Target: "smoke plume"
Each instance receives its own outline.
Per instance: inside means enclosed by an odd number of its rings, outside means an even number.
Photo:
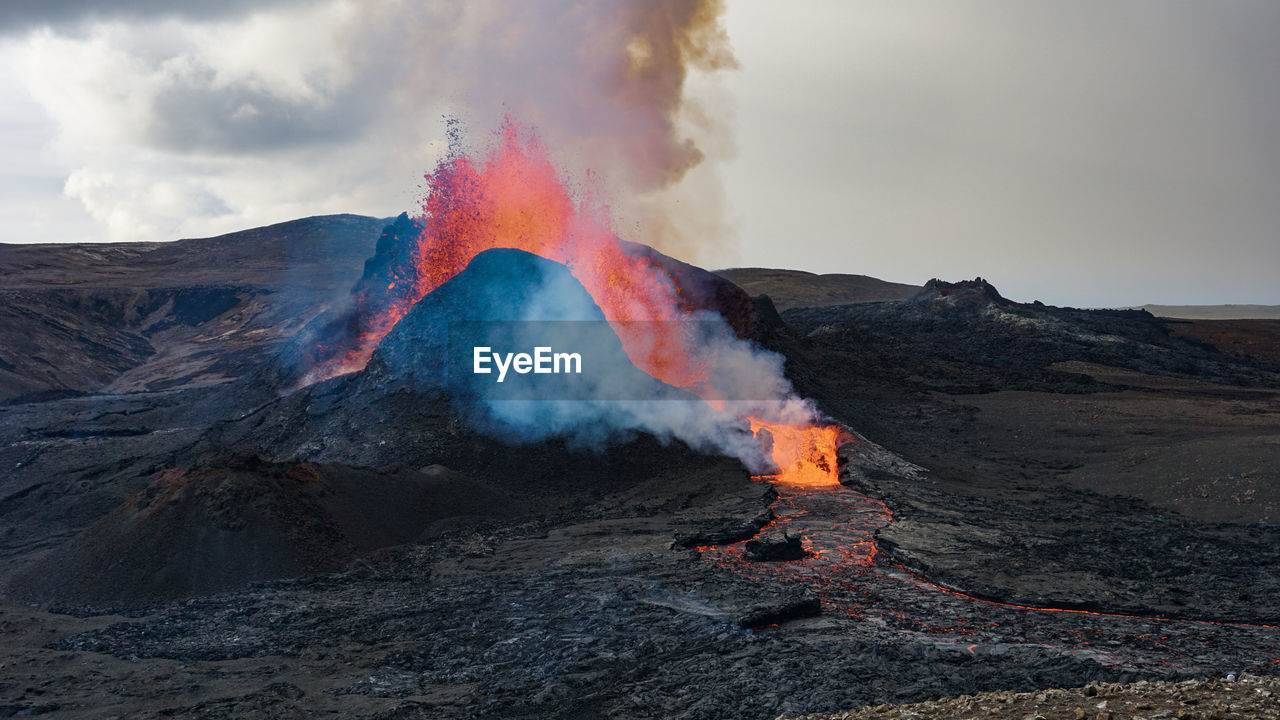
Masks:
[[[513,0],[281,0],[267,3],[180,4],[154,2],[31,4],[30,12],[10,13],[8,32],[26,34],[7,43],[5,61],[57,129],[54,143],[65,195],[82,206],[108,240],[160,240],[205,236],[312,215],[346,211],[388,217],[413,207],[422,177],[446,152],[441,116],[460,116],[476,137],[496,127],[507,114],[538,130],[555,153],[555,164],[610,204],[621,234],[688,258],[724,237],[714,163],[732,153],[728,107],[701,105],[690,96],[690,81],[708,87],[735,62],[720,20],[720,3],[694,0],[548,0],[536,2]]]
[[[694,71],[709,77],[737,65],[721,21],[721,0],[556,0],[534,3],[492,1],[422,13],[417,8],[391,3],[403,20],[393,26],[411,28],[407,44],[420,58],[403,92],[435,92],[472,131],[493,128],[508,114],[536,130],[554,154],[555,165],[605,197],[620,235],[695,261],[712,257],[711,248],[721,249],[727,234],[715,164],[732,156],[731,109],[723,97],[713,109],[687,96],[687,82]],[[376,14],[371,19],[387,27],[386,18]]]

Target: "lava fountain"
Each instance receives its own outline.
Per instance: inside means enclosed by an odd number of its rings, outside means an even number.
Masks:
[[[364,292],[356,299],[359,328],[347,341],[347,346],[314,368],[309,380],[314,381],[363,368],[379,342],[417,301],[465,268],[478,253],[495,248],[519,249],[564,264],[591,295],[618,334],[632,362],[656,378],[679,387],[692,388],[706,381],[709,368],[681,322],[691,320],[690,312],[682,306],[674,283],[652,259],[631,255],[609,228],[607,208],[592,206],[590,196],[575,205],[537,136],[509,118],[497,133],[497,144],[479,161],[459,151],[454,132],[450,152],[426,178],[426,192],[418,219],[420,231],[410,254],[394,268],[390,284],[376,293]]]
[[[304,382],[312,382],[363,369],[379,342],[420,299],[464,269],[477,254],[493,248],[519,249],[564,264],[592,297],[620,339],[631,362],[654,378],[696,394],[721,409],[724,405],[711,380],[734,371],[719,363],[718,349],[694,329],[697,323],[706,321],[706,312],[686,299],[666,268],[653,258],[636,254],[611,231],[608,209],[587,192],[575,202],[537,135],[508,117],[496,133],[494,144],[479,158],[462,151],[457,126],[450,126],[450,151],[426,178],[424,196],[408,252],[393,261],[386,284],[361,289],[354,299],[354,309],[337,344],[325,347]],[[835,450],[839,440],[838,428],[820,423],[808,405],[801,419],[794,410],[796,398],[789,391],[777,401],[791,400],[791,412],[770,415],[766,403],[747,414],[751,429],[770,448],[779,481],[805,485],[836,484]]]

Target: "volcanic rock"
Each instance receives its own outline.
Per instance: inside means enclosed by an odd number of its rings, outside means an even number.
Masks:
[[[413,540],[437,523],[450,518],[510,516],[515,510],[505,498],[470,478],[438,466],[420,471],[401,469],[380,471],[337,464],[271,463],[249,454],[231,454],[189,471],[166,470],[155,482],[13,581],[13,592],[26,599],[75,605],[137,605],[237,588],[258,581],[338,570],[363,553]]]
[[[772,532],[751,540],[744,544],[745,555],[748,559],[759,562],[800,560],[808,555],[802,544],[802,537],[793,531],[787,530],[780,532]]]
[[[775,625],[794,620],[818,616],[821,612],[821,604],[817,598],[809,595],[801,595],[796,597],[761,604],[752,608],[739,618],[739,626],[746,628],[758,628],[770,625]]]
[[[754,335],[757,322],[750,295],[727,278],[668,256],[646,245],[623,241],[622,246],[632,255],[645,258],[662,268],[675,284],[682,307],[687,311],[711,310],[721,314],[740,338],[748,338]]]
[[[702,545],[725,545],[753,538],[766,525],[776,517],[769,507],[778,497],[775,489],[770,485],[766,485],[758,497],[745,499],[734,507],[731,514],[705,519],[701,522],[697,531],[692,533],[682,532],[675,535],[672,547],[680,547],[693,548]]]
[[[904,301],[909,304],[917,304],[943,302],[957,306],[978,307],[990,304],[1005,305],[1011,304],[992,285],[981,277],[953,283],[934,278],[928,281],[925,286]]]
[[[334,354],[347,351],[353,339],[371,331],[379,316],[390,311],[400,299],[398,295],[418,282],[419,271],[415,249],[421,227],[405,213],[401,213],[394,221],[383,228],[375,245],[374,254],[365,261],[361,276],[348,292],[331,307],[312,318],[282,350],[271,370],[282,375],[277,381],[282,386],[292,385],[318,364],[331,360]]]
[[[381,290],[385,292],[389,283],[395,280],[411,284],[417,281],[418,267],[409,261],[413,247],[422,228],[403,211],[392,223],[383,228],[376,243],[374,255],[365,262],[362,275],[353,290],[356,294],[366,294]]]

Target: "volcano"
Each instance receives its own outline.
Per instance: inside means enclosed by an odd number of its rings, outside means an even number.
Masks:
[[[704,449],[740,450],[758,467],[768,466],[748,425],[725,418],[695,396],[665,384],[636,368],[595,302],[563,265],[520,250],[498,249],[482,252],[461,272],[419,301],[381,342],[364,370],[303,388],[237,421],[221,425],[205,441],[209,447],[236,447],[278,459],[343,460],[371,466],[438,462],[457,468],[497,454],[475,452],[475,443],[517,446],[533,441],[552,440],[599,449],[646,431],[668,442],[675,437]],[[528,375],[523,393],[499,386],[490,376],[471,373],[472,350],[477,346],[513,345],[527,348],[539,342],[579,349],[584,354],[583,373],[568,377]]]
[[[536,343],[581,351],[584,370],[573,382],[614,396],[693,401],[697,398],[667,385],[636,369],[593,299],[563,265],[520,250],[494,249],[478,254],[463,271],[420,300],[375,349],[367,369],[369,382],[425,390],[449,387],[460,397],[474,398],[503,389],[498,383],[473,371],[474,347],[533,347]],[[590,400],[589,393],[577,394],[571,385],[537,388],[557,379],[533,375],[523,384],[529,396],[545,399]],[[508,388],[518,387],[514,373]]]
[[[419,223],[403,213],[382,229],[372,256],[365,262],[362,274],[340,306],[319,314],[305,326],[282,357],[283,369],[293,373],[292,380],[311,369],[324,357],[351,343],[363,323],[360,314],[374,308],[388,307],[396,302],[395,289],[401,285],[410,286],[421,284],[419,263],[415,259],[416,247],[423,229]],[[628,256],[656,268],[671,281],[680,308],[690,313],[705,312],[715,313],[726,321],[739,338],[755,337],[758,322],[751,298],[746,292],[728,279],[676,259],[643,244],[616,240],[618,247]],[[597,311],[589,314],[594,321],[601,311],[592,298]],[[507,311],[505,315],[515,317],[515,311]],[[578,312],[574,316],[585,317],[586,313]]]
[[[478,253],[502,247],[523,250],[564,264],[587,291],[615,329],[635,364],[654,377],[675,386],[690,387],[705,383],[712,351],[683,335],[679,328],[700,310],[710,309],[729,322],[740,338],[751,333],[750,302],[732,283],[664,256],[644,246],[623,241],[612,231],[608,210],[587,193],[573,194],[536,132],[507,117],[488,148],[473,155],[452,144],[449,153],[425,179],[428,191],[417,219],[402,216],[384,232],[347,304],[313,325],[296,351],[303,384],[362,368],[381,339],[426,295],[463,269]],[[628,323],[654,323],[641,329]]]

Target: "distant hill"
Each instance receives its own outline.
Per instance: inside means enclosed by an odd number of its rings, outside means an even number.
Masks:
[[[224,285],[243,285],[347,289],[358,278],[364,260],[371,255],[380,230],[391,220],[348,214],[304,218],[212,237],[165,242],[0,244],[0,290],[68,288],[105,289],[145,289]]]
[[[121,392],[220,382],[241,375],[336,298],[344,296],[359,277],[387,220],[353,215],[332,215],[307,218],[210,238],[160,243],[78,243],[0,244],[0,388],[0,402],[68,393],[101,391]]]
[[[1155,316],[1183,319],[1224,320],[1247,319],[1280,319],[1280,305],[1231,304],[1217,305],[1149,305],[1136,308],[1146,310]]]
[[[716,271],[717,274],[733,282],[753,296],[768,295],[780,311],[796,308],[819,307],[865,302],[900,301],[907,299],[920,290],[921,286],[890,282],[863,275],[843,274],[818,274],[794,270],[759,268],[734,268]]]

